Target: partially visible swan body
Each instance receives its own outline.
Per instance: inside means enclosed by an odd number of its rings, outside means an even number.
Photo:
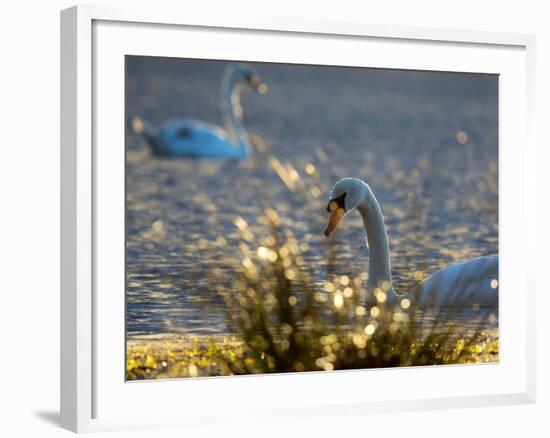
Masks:
[[[330,214],[329,222],[324,235],[330,235],[343,217],[354,209],[358,210],[363,220],[370,252],[367,287],[371,292],[376,288],[380,288],[387,292],[390,301],[395,300],[395,296],[403,295],[394,290],[392,282],[390,252],[385,224],[379,203],[369,186],[364,182],[355,178],[345,178],[338,181],[331,190],[330,199],[327,208]],[[488,255],[452,265],[433,274],[407,295],[417,299],[421,305],[457,306],[478,306],[498,307],[498,255]]]
[[[267,87],[261,80],[259,76],[248,67],[243,65],[227,67],[222,83],[222,110],[224,114],[225,129],[216,125],[191,119],[175,119],[161,129],[155,129],[136,116],[132,121],[132,127],[136,133],[143,135],[154,155],[166,157],[212,158],[221,158],[242,159],[248,157],[252,150],[249,136],[243,124],[243,111],[240,101],[240,96],[244,86],[249,86],[259,94],[263,94],[267,91]]]
[[[419,297],[423,304],[454,305],[476,305],[487,307],[496,307],[498,303],[498,255],[493,254],[472,259],[451,265],[444,269],[433,274],[420,284]]]

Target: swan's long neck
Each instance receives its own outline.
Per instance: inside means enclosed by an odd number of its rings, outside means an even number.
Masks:
[[[249,141],[247,132],[243,124],[243,110],[241,104],[241,98],[242,85],[236,79],[234,70],[229,70],[225,75],[222,84],[222,109],[224,116],[224,124],[232,142],[240,148],[244,154],[248,154],[252,149]]]
[[[357,208],[362,217],[367,237],[369,249],[369,266],[367,288],[371,290],[384,285],[390,288],[385,291],[393,293],[389,243],[383,216],[379,205],[372,191],[367,187],[365,187],[365,195]]]

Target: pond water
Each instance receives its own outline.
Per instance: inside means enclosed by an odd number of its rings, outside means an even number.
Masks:
[[[273,206],[296,236],[310,245],[305,258],[319,281],[327,277],[327,254],[332,253],[333,273],[354,276],[366,269],[369,259],[359,214],[349,215],[330,239],[323,237],[327,216],[325,209],[330,188],[337,179],[352,175],[368,182],[379,201],[388,227],[395,289],[408,288],[416,271],[430,274],[452,263],[481,255],[498,253],[498,78],[491,75],[265,64],[252,64],[269,86],[267,95],[243,94],[246,125],[269,144],[269,150],[240,161],[220,160],[160,159],[151,156],[142,138],[127,129],[127,328],[129,336],[160,334],[228,334],[222,300],[213,288],[208,274],[218,258],[205,256],[205,249],[221,235],[227,241],[223,254],[238,256],[240,236],[234,222],[237,216],[244,218],[254,232],[263,233],[257,219],[267,206]],[[127,119],[137,115],[158,126],[171,117],[186,117],[221,124],[220,83],[226,62],[130,57],[127,61]],[[297,170],[299,190],[292,191],[273,169],[274,157],[284,166]],[[307,164],[315,167],[315,182],[305,171]]]

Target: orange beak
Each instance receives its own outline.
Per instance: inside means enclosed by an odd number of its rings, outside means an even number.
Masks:
[[[330,213],[329,221],[326,229],[324,233],[327,238],[335,230],[343,216],[345,215],[345,209],[338,207],[337,202],[331,201],[328,208]]]

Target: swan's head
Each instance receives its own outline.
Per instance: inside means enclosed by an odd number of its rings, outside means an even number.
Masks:
[[[259,94],[267,94],[268,86],[262,82],[260,75],[248,65],[241,64],[234,68],[234,74],[235,80],[248,85],[253,89]]]
[[[324,233],[327,238],[334,231],[343,217],[357,207],[363,199],[367,187],[364,182],[356,178],[345,178],[339,180],[332,188],[330,193],[328,205],[326,209],[330,213],[328,225]]]

